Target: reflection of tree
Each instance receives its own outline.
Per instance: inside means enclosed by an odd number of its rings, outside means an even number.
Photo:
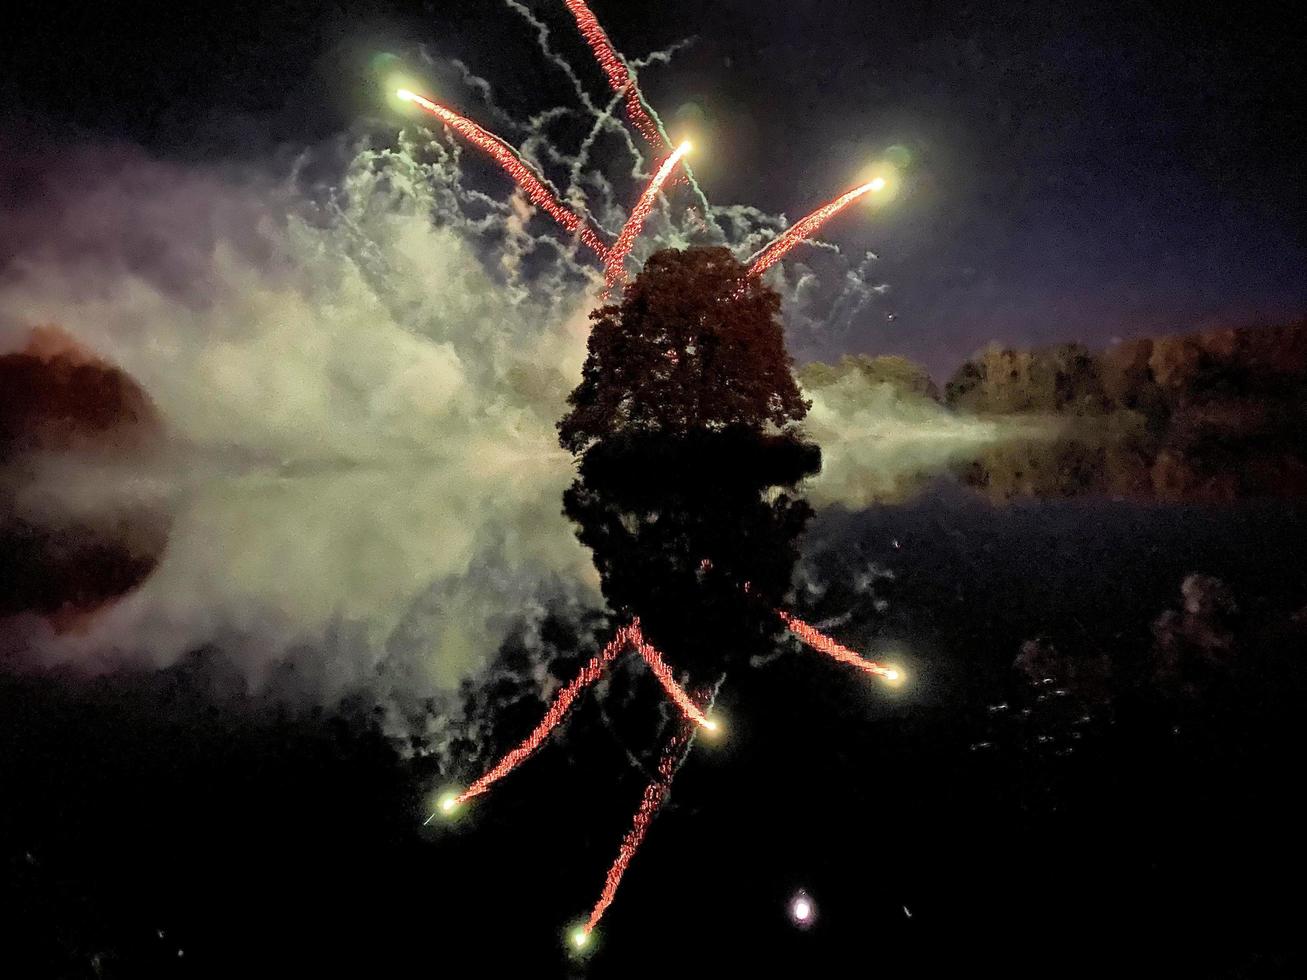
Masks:
[[[1025,496],[1061,498],[1090,494],[1136,499],[1180,502],[1231,500],[1249,496],[1300,496],[1307,492],[1307,461],[1293,447],[1252,440],[1229,440],[1200,431],[1183,438],[1175,431],[1164,440],[1106,429],[1051,440],[1007,441],[986,448],[974,459],[954,468],[963,482],[998,503]]]
[[[595,447],[583,459],[579,478],[564,495],[565,513],[578,523],[578,538],[593,551],[605,598],[619,619],[639,617],[646,635],[676,667],[704,667],[700,679],[767,649],[780,626],[774,611],[783,602],[798,555],[797,540],[813,511],[785,490],[818,468],[817,447],[784,438],[766,439],[737,431],[675,438],[648,436]]]
[[[19,613],[33,613],[50,617],[57,626],[71,626],[83,622],[85,617],[138,587],[154,571],[166,543],[167,523],[166,516],[141,512],[135,521],[104,530],[90,525],[48,527],[35,525],[20,518],[8,520],[10,508],[0,496],[0,618]]]

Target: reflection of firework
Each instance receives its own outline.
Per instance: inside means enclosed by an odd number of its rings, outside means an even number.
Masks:
[[[532,733],[462,793],[447,791],[438,798],[435,811],[427,819],[428,825],[438,814],[451,819],[465,803],[486,791],[534,752],[563,718],[578,694],[597,680],[619,654],[633,646],[640,654],[689,723],[681,726],[665,746],[654,778],[646,787],[633,822],[606,877],[604,888],[586,923],[572,928],[568,938],[579,953],[588,949],[590,936],[615,896],[622,877],[645,836],[651,821],[668,796],[675,773],[685,755],[697,726],[712,734],[719,734],[719,724],[707,714],[700,702],[707,704],[712,698],[694,698],[677,683],[658,651],[645,641],[638,619],[619,629],[613,638],[558,695]],[[854,665],[893,684],[903,680],[899,670],[866,660],[782,609],[776,612],[787,627],[812,647],[840,661]],[[802,892],[791,905],[791,914],[798,926],[806,928],[815,916],[815,907]]]
[[[815,903],[805,890],[801,889],[790,899],[787,911],[792,922],[798,929],[807,929],[812,927],[816,920],[816,907]]]

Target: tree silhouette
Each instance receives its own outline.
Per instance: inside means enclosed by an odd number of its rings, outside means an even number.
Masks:
[[[781,429],[805,417],[809,405],[799,394],[779,319],[780,295],[756,279],[723,247],[695,247],[684,250],[661,250],[650,257],[637,279],[626,288],[621,304],[596,309],[582,381],[567,399],[573,408],[558,424],[561,445],[577,454],[592,442],[623,432],[658,432],[669,434],[739,427],[761,430],[769,424]]]

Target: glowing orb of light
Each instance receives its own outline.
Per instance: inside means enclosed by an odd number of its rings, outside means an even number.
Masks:
[[[703,736],[715,741],[724,738],[726,725],[724,719],[718,714],[714,714],[706,719],[700,726]]]
[[[885,672],[881,676],[884,682],[889,685],[896,687],[900,686],[905,682],[906,678],[905,672],[900,667],[893,665],[887,665]]]
[[[883,190],[886,185],[886,181],[884,177],[877,176],[870,181],[870,188],[872,192],[878,192]]]
[[[577,925],[568,932],[568,941],[570,946],[575,950],[579,952],[586,950],[591,943],[592,935],[585,925]]]
[[[802,888],[791,898],[788,908],[789,915],[794,925],[802,929],[809,928],[816,920],[816,907],[814,901]]]
[[[458,819],[464,803],[460,800],[461,790],[454,788],[448,788],[439,792],[435,798],[431,813],[426,822],[428,825],[438,817],[451,821]]]

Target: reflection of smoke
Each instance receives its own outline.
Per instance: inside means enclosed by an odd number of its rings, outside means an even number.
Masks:
[[[851,508],[903,500],[957,461],[971,457],[981,447],[1018,434],[1033,435],[1037,426],[1020,426],[1010,421],[959,416],[927,398],[906,395],[890,383],[869,383],[854,371],[833,384],[805,394],[814,401],[805,426],[823,448],[823,469],[811,487],[811,498],[816,505],[842,504]]]

